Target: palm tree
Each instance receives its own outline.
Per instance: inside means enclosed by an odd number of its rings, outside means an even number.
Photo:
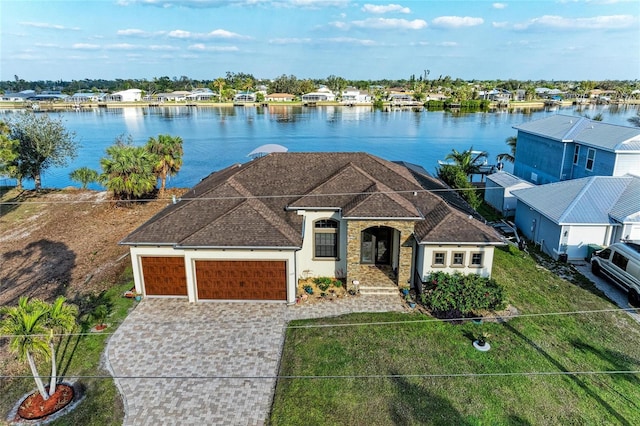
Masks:
[[[39,300],[29,301],[28,297],[21,297],[17,307],[4,307],[1,312],[4,318],[0,326],[0,333],[11,336],[9,346],[10,350],[18,355],[20,361],[27,360],[39,392],[44,400],[49,399],[49,395],[46,391],[36,366],[35,359],[40,358],[47,359],[50,355],[50,348],[47,343],[45,323],[49,310],[47,304]]]
[[[223,90],[226,83],[225,79],[223,78],[218,78],[213,82],[214,86],[218,88],[218,92],[220,101],[224,100],[223,99]]]
[[[56,392],[57,374],[56,358],[54,340],[54,334],[66,333],[72,331],[76,324],[76,319],[78,312],[77,306],[65,304],[67,298],[60,296],[50,305],[46,319],[46,325],[49,329],[49,348],[51,359],[51,376],[49,390],[49,394],[52,395]]]
[[[98,181],[99,176],[98,172],[94,170],[87,167],[82,167],[72,171],[69,176],[71,180],[77,182],[81,184],[83,190],[87,188],[88,184]]]
[[[604,118],[603,114],[601,112],[596,114],[592,117],[588,114],[585,114],[583,115],[584,117],[593,121],[597,121],[602,122]]]
[[[161,186],[160,191],[164,193],[165,189],[167,176],[175,176],[180,169],[183,163],[182,157],[183,153],[183,141],[179,136],[174,137],[167,135],[160,135],[156,138],[150,137],[145,148],[155,156],[157,161],[154,169],[161,181]]]
[[[249,78],[245,78],[241,83],[241,89],[242,89],[247,93],[253,88],[254,84],[254,83],[253,79]]]
[[[126,200],[138,198],[150,193],[155,189],[157,182],[157,178],[154,172],[154,169],[157,162],[154,154],[150,153],[145,147],[137,147],[119,140],[115,144],[109,147],[106,151],[108,156],[100,160],[101,165],[103,172],[100,176],[100,180],[109,190],[113,191],[115,197]]]
[[[501,153],[496,156],[496,160],[501,162],[503,161],[507,161],[514,164],[516,151],[517,141],[517,136],[511,136],[505,139],[506,144],[510,147],[510,153]]]
[[[488,155],[486,152],[481,152],[473,151],[473,146],[468,150],[459,152],[456,149],[452,149],[452,152],[448,154],[445,158],[447,160],[453,161],[457,167],[459,167],[465,174],[468,177],[479,172],[479,164],[477,163],[479,159]]]
[[[630,123],[634,126],[636,127],[640,127],[640,111],[638,111],[635,116],[632,117],[627,120]]]

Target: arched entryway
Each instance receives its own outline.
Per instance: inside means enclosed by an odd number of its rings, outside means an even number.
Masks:
[[[361,232],[361,239],[360,262],[363,264],[392,266],[393,244],[394,229],[385,226],[367,228]]]
[[[347,283],[358,281],[362,293],[366,286],[374,287],[375,294],[381,294],[382,288],[388,286],[391,291],[397,291],[397,284],[407,285],[412,275],[412,266],[414,241],[412,237],[416,221],[370,220],[349,219],[347,223]]]

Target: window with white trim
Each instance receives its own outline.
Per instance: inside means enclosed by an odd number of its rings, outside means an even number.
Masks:
[[[336,259],[338,256],[338,232],[339,226],[338,221],[331,219],[323,219],[315,221],[314,225],[314,258],[329,258]]]
[[[446,252],[435,252],[433,256],[433,266],[437,266],[444,267],[446,263]]]
[[[472,253],[471,256],[471,266],[481,267],[483,263],[483,253]]]
[[[592,171],[594,166],[596,150],[592,148],[589,148],[587,152],[586,167],[585,165],[586,170]]]

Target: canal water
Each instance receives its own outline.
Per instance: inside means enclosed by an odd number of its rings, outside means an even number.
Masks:
[[[400,110],[385,112],[366,107],[313,107],[291,106],[249,107],[191,107],[181,106],[109,108],[84,109],[51,114],[55,117],[59,116],[67,129],[75,134],[80,146],[77,158],[65,167],[48,169],[43,176],[43,187],[60,188],[79,185],[69,179],[69,172],[85,165],[100,172],[100,158],[105,156],[105,149],[119,137],[131,137],[135,144],[143,145],[150,137],[165,134],[182,137],[184,143],[184,163],[180,172],[166,183],[171,187],[191,187],[211,173],[235,163],[250,161],[249,153],[262,144],[281,144],[293,152],[313,152],[334,151],[367,152],[389,160],[402,160],[420,165],[433,174],[438,162],[454,149],[459,151],[471,148],[488,152],[490,161],[494,161],[497,154],[510,151],[504,139],[517,134],[514,125],[556,114],[563,114],[576,116],[603,114],[604,122],[628,126],[627,119],[638,112],[637,106],[620,106],[611,105],[546,109],[498,110],[489,112],[457,113],[446,111],[422,111]],[[17,111],[5,110],[0,112],[0,119],[10,117]],[[25,188],[33,188],[33,182],[26,180]],[[511,171],[512,166],[506,163],[505,170]],[[100,185],[93,185],[91,189],[101,189]]]

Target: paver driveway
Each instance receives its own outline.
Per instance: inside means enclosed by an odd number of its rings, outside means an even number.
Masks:
[[[281,303],[207,303],[191,304],[181,299],[146,299],[133,310],[110,340],[107,349],[107,360],[123,395],[125,407],[125,425],[264,425],[268,415],[275,387],[286,324],[289,320],[340,315],[352,312],[372,312],[401,311],[405,309],[399,296],[362,296],[322,304],[298,306],[287,306]]]

